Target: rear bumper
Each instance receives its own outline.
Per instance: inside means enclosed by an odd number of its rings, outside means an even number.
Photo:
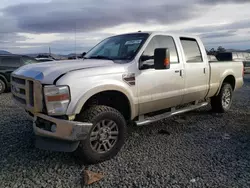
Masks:
[[[34,114],[33,121],[33,130],[36,136],[36,147],[42,149],[57,151],[61,151],[68,152],[74,151],[77,147],[79,143],[79,141],[84,140],[86,139],[89,133],[92,126],[92,124],[90,123],[86,123],[61,119],[59,119],[42,114],[38,113],[39,114]]]

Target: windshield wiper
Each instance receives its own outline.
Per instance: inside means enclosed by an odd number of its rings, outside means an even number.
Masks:
[[[96,56],[92,56],[88,58],[91,59],[101,59],[112,60],[114,60],[110,58],[105,56],[98,55]]]

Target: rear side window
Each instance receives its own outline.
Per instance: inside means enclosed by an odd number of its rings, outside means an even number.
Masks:
[[[1,66],[12,67],[18,67],[22,65],[21,61],[20,63],[20,58],[18,57],[3,57],[1,60],[0,66],[1,64]]]
[[[196,40],[194,39],[181,37],[180,39],[181,41],[182,47],[183,47],[186,59],[187,64],[188,63],[192,63],[203,62],[202,55],[198,44]]]

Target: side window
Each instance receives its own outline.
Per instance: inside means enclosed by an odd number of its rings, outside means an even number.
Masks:
[[[154,50],[157,48],[168,48],[170,53],[170,64],[179,63],[179,60],[176,47],[174,41],[172,37],[168,36],[161,35],[157,35],[152,38],[145,50],[143,54],[143,56],[150,56],[153,58],[148,62],[153,63]]]
[[[1,64],[2,66],[11,67],[18,67],[22,65],[21,61],[20,63],[20,58],[18,57],[4,57],[3,59],[2,57]]]
[[[180,38],[182,46],[183,47],[186,59],[187,64],[188,63],[192,63],[203,62],[203,60],[201,52],[198,44],[196,40],[194,39],[188,38],[184,38],[182,37]]]

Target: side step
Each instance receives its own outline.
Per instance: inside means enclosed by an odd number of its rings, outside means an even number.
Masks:
[[[146,119],[142,118],[139,117],[139,121],[134,122],[138,125],[136,126],[140,126],[145,125],[164,119],[170,117],[174,115],[180,114],[197,109],[208,105],[210,103],[206,102],[201,102],[203,103],[200,103],[186,107],[181,109],[175,110],[175,108],[171,109],[171,112],[168,112],[151,117],[145,118]]]

